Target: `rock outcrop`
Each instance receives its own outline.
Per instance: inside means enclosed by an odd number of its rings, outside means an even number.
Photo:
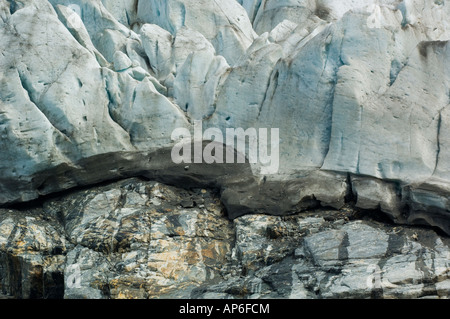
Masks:
[[[347,207],[340,210],[322,209],[281,217],[256,214],[239,217],[232,221],[226,217],[226,212],[216,191],[202,189],[187,190],[140,179],[132,179],[101,186],[49,199],[34,206],[0,211],[0,293],[17,298],[84,298],[97,299],[191,298],[195,299],[244,298],[445,298],[450,295],[450,240],[433,230],[398,226],[379,220],[379,216]]]

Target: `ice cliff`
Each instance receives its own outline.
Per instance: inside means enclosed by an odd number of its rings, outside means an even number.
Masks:
[[[369,1],[305,0],[192,1],[184,0],[152,1],[66,0],[0,0],[0,21],[0,204],[24,202],[79,186],[134,176],[143,176],[171,183],[219,187],[231,218],[251,211],[281,215],[318,205],[340,208],[352,197],[358,208],[380,210],[399,223],[433,225],[449,233],[450,157],[450,98],[449,3],[442,0]],[[267,176],[261,174],[261,164],[252,164],[247,167],[194,165],[187,169],[172,164],[169,155],[174,143],[170,134],[177,128],[192,129],[195,120],[202,120],[204,128],[280,128],[280,168],[278,174]]]

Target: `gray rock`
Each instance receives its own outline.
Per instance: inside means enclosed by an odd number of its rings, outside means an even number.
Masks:
[[[276,298],[310,299],[321,298],[446,298],[450,295],[448,275],[450,268],[450,240],[431,229],[389,225],[379,222],[349,206],[339,209],[315,209],[288,216],[275,216],[255,214],[229,219],[217,193],[209,189],[183,189],[137,178],[80,190],[48,199],[32,208],[0,210],[0,289],[2,295],[17,298],[116,299],[175,298],[199,299],[204,298],[222,299],[249,298],[253,299]]]
[[[404,222],[404,219],[402,215],[403,204],[401,198],[402,193],[397,184],[393,183],[385,182],[381,180],[369,178],[353,177],[351,183],[353,192],[356,198],[356,207],[369,210],[376,210],[378,209],[384,212],[397,222]]]
[[[64,266],[65,256],[70,246],[65,237],[64,232],[56,216],[45,214],[40,210],[29,211],[26,213],[14,210],[1,209],[0,214],[0,295],[6,295],[24,299],[48,299],[61,297],[64,293]]]

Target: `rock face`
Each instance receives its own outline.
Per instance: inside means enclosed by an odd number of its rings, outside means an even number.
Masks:
[[[226,212],[216,192],[204,189],[186,190],[150,181],[132,179],[97,187],[46,200],[33,208],[2,210],[0,216],[0,292],[5,295],[20,298],[128,298],[312,298],[444,298],[450,296],[450,240],[437,234],[434,230],[397,226],[376,220],[369,214],[347,207],[340,210],[313,210],[294,215],[281,217],[256,214],[239,217],[232,221],[226,217]]]

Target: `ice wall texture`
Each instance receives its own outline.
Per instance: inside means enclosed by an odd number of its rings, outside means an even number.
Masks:
[[[160,178],[180,183],[190,182],[221,187],[224,202],[232,217],[252,211],[285,214],[312,205],[339,207],[351,197],[359,208],[381,210],[398,222],[434,225],[449,233],[450,157],[449,105],[450,101],[449,3],[442,0],[375,1],[297,0],[220,0],[117,1],[103,0],[28,0],[18,1],[0,0],[0,132],[0,203],[34,200],[40,196],[82,185],[136,175]],[[280,128],[280,170],[278,175],[262,177],[258,165],[251,166],[244,174],[231,166],[223,171],[204,166],[179,171],[170,163],[171,133],[177,127],[192,129],[193,120],[203,120],[204,128]]]

